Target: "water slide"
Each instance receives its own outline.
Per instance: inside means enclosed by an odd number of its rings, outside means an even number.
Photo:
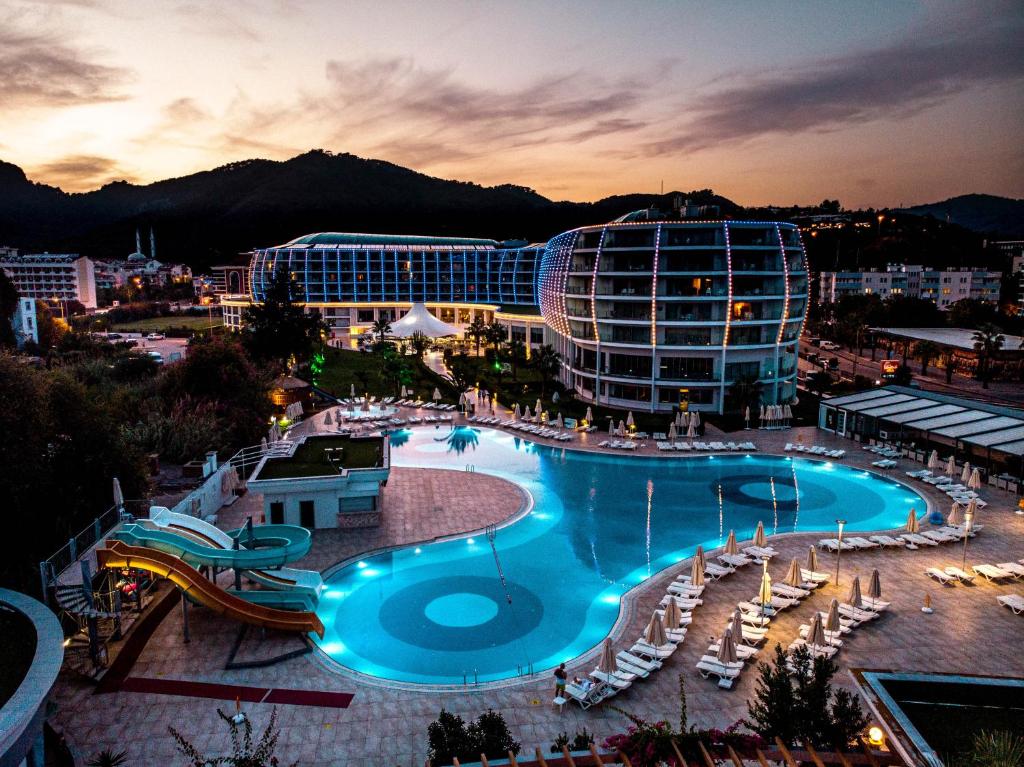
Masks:
[[[164,507],[151,507],[149,519],[124,525],[113,537],[130,545],[149,547],[180,558],[193,567],[208,566],[237,569],[249,579],[267,588],[283,592],[291,591],[311,597],[314,607],[323,588],[323,580],[318,572],[281,566],[305,555],[311,546],[311,535],[305,528],[291,525],[258,525],[249,530],[244,528],[228,532],[197,518],[172,512]]]
[[[249,596],[269,593],[260,591],[240,592],[226,591],[210,581],[195,569],[176,556],[150,548],[129,545],[119,540],[109,540],[105,547],[96,550],[98,566],[102,568],[118,568],[129,567],[144,570],[167,578],[177,585],[190,599],[232,619],[262,627],[285,631],[303,633],[314,632],[322,638],[324,630],[321,622],[314,612],[284,610],[248,601]]]

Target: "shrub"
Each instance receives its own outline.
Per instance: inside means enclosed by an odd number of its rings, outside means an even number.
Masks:
[[[489,709],[468,725],[461,717],[442,709],[437,720],[428,725],[429,754],[431,762],[438,765],[450,765],[456,758],[464,762],[477,762],[481,753],[492,759],[506,758],[509,751],[518,755],[521,745],[513,739],[501,714]]]
[[[568,747],[569,751],[586,751],[595,741],[594,736],[585,729],[576,731],[574,737],[570,740],[567,732],[561,732],[555,739],[550,748],[551,753],[561,753],[564,747]]]

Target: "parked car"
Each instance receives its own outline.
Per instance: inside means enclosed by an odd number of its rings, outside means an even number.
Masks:
[[[830,357],[827,362],[827,368],[834,371],[839,370],[840,362],[838,357]]]
[[[825,340],[827,341],[821,341],[819,345],[822,350],[829,351],[835,351],[841,349],[840,345],[834,342]]]
[[[147,351],[146,354],[151,358],[159,365],[164,364],[164,360],[163,356],[159,352],[153,351]]]
[[[106,333],[106,339],[109,341],[121,340],[123,338],[122,334],[114,332]]]
[[[808,339],[808,343],[813,346],[820,346],[822,342],[821,338],[816,337],[812,337]]]
[[[165,335],[161,333],[155,332],[151,332],[145,337],[149,340],[161,340],[165,339]]]

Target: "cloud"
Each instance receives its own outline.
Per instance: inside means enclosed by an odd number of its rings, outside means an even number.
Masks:
[[[817,61],[804,66],[762,75],[746,74],[740,83],[712,92],[686,110],[695,115],[680,133],[642,144],[641,155],[661,155],[700,150],[728,143],[741,142],[773,134],[793,135],[812,131],[825,132],[853,124],[915,115],[971,88],[1020,79],[1024,74],[1024,54],[1019,41],[1024,30],[1020,15],[990,19],[969,13],[969,18],[949,19],[945,28],[923,27],[913,36],[883,47]]]
[[[58,186],[66,191],[82,191],[94,189],[114,180],[135,180],[133,176],[123,171],[115,160],[100,156],[81,154],[62,156],[57,159],[29,169],[28,176],[35,178],[44,178],[46,183]]]
[[[126,97],[121,89],[130,78],[130,72],[126,68],[105,65],[95,62],[92,53],[70,45],[63,41],[60,35],[24,32],[17,29],[12,18],[0,19],[0,101],[6,110],[12,107],[55,107],[119,100]]]

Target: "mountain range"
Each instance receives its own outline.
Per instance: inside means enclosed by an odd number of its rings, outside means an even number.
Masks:
[[[951,222],[977,232],[1012,237],[1024,237],[1024,200],[1020,199],[1007,198],[984,194],[966,194],[939,202],[914,206],[904,209],[905,212],[922,216],[930,216],[939,220]]]
[[[0,243],[27,251],[78,252],[97,258],[124,258],[133,248],[136,228],[147,242],[150,227],[156,232],[157,258],[183,262],[200,271],[213,264],[239,262],[241,251],[283,243],[299,235],[319,231],[351,231],[462,236],[542,241],[573,227],[609,221],[630,211],[654,206],[668,211],[676,194],[697,203],[717,205],[724,216],[767,217],[707,190],[613,196],[594,202],[553,201],[528,188],[514,185],[487,186],[436,178],[388,162],[314,150],[284,161],[253,159],[147,185],[113,182],[91,192],[70,194],[51,186],[30,181],[20,167],[0,161]],[[1012,233],[1020,228],[1022,201],[977,194],[907,211],[957,221],[957,217]]]

